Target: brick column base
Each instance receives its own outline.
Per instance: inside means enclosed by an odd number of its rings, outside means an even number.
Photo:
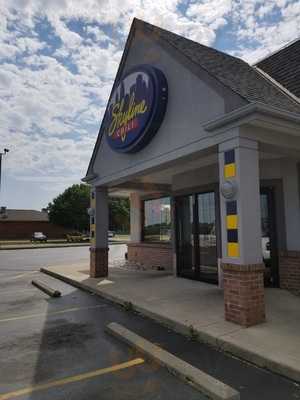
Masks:
[[[259,264],[255,265],[246,265],[225,264],[221,265],[224,273],[224,294],[225,316],[226,320],[243,326],[248,327],[261,323],[265,321],[264,281],[264,265]]]
[[[108,275],[108,253],[109,249],[107,248],[100,248],[90,247],[90,277],[95,278],[103,277],[107,277]]]
[[[286,289],[296,294],[300,294],[300,251],[286,251],[280,253],[279,263],[280,285],[281,289]]]

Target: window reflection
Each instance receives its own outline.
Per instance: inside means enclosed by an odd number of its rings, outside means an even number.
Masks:
[[[160,242],[167,242],[171,240],[171,212],[170,197],[162,197],[164,198],[154,199],[144,201],[144,227],[143,232],[145,241]]]
[[[215,192],[209,192],[207,193],[203,193],[198,195],[198,209],[199,227],[198,225],[199,233],[200,258],[201,270],[202,273],[216,273],[217,263],[216,235],[216,227],[215,204]]]

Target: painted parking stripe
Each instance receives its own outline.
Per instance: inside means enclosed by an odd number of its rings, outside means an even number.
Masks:
[[[48,313],[46,312],[28,315],[11,317],[11,318],[0,319],[0,323],[3,322],[8,322],[12,321],[28,319],[43,316],[48,316],[61,314],[70,312],[74,312],[84,310],[106,307],[107,306],[103,304],[99,304],[99,305],[83,307],[76,307]]]
[[[15,398],[21,396],[31,394],[34,392],[40,391],[48,389],[55,387],[61,386],[80,381],[93,378],[99,376],[110,373],[118,371],[143,364],[145,360],[141,358],[137,358],[126,362],[109,367],[92,371],[90,372],[73,376],[43,384],[34,385],[27,388],[22,389],[4,394],[0,394],[0,400],[6,400]]]

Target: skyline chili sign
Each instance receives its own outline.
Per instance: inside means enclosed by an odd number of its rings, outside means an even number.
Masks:
[[[168,87],[166,78],[162,71],[149,65],[140,65],[130,70],[117,84],[111,96],[107,109],[105,119],[104,128],[108,143],[113,150],[124,153],[132,153],[141,150],[153,137],[161,125],[166,109],[168,97]]]

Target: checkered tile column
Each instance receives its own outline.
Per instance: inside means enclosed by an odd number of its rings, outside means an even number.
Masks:
[[[258,154],[258,146],[256,142],[239,137],[222,143],[219,147],[220,202],[221,206],[222,248],[222,259],[225,312],[226,319],[244,326],[250,326],[265,321],[265,314],[263,276],[264,267],[262,260],[260,209],[259,171]]]

